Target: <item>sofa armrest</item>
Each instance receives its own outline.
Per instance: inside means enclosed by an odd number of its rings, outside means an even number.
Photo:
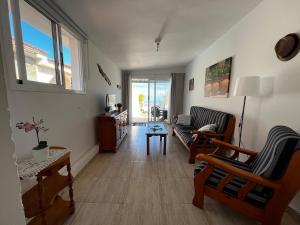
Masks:
[[[178,117],[177,115],[176,115],[172,117],[172,121],[171,122],[175,124],[177,123]]]

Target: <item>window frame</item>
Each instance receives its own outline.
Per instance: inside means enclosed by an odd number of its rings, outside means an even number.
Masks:
[[[88,71],[88,44],[87,37],[84,31],[73,22],[56,4],[51,1],[27,0],[6,0],[0,2],[1,14],[3,15],[3,19],[0,23],[0,28],[5,32],[2,32],[1,45],[1,51],[8,57],[5,57],[6,62],[6,75],[9,85],[12,90],[21,91],[56,92],[86,94],[86,82]],[[56,80],[56,84],[45,83],[27,80],[24,49],[20,14],[19,1],[23,1],[28,4],[44,16],[51,21],[54,58]],[[62,46],[61,25],[62,25],[72,32],[72,35],[80,41],[81,61],[81,67],[82,67],[80,79],[81,79],[80,83],[81,85],[80,90],[66,89],[65,87],[64,70]],[[17,81],[15,65],[11,66],[11,62],[15,62],[15,57],[13,52],[13,48],[11,40],[11,33],[10,31],[8,1],[10,1],[13,23],[13,27],[15,35],[16,54],[17,66],[20,80]]]

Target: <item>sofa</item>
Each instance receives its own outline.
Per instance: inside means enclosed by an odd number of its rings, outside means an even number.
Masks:
[[[235,117],[228,113],[197,106],[192,106],[190,110],[191,121],[191,125],[183,125],[177,124],[177,116],[174,116],[173,121],[173,136],[177,136],[184,145],[190,152],[189,164],[195,163],[195,158],[197,154],[202,153],[206,154],[211,153],[216,149],[216,145],[210,143],[210,138],[215,138],[229,143],[233,135],[235,127]],[[209,124],[216,124],[217,128],[215,133],[207,132],[201,132],[197,129]],[[221,154],[225,154],[225,149],[222,151],[217,151]],[[196,138],[192,135],[197,134]]]

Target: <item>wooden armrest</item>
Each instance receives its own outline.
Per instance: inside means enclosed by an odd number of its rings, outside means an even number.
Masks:
[[[233,145],[226,142],[221,141],[216,139],[212,139],[211,142],[213,144],[220,145],[231,149],[240,153],[247,154],[245,155],[250,155],[251,157],[255,157],[258,153],[254,151],[238,147]]]
[[[223,137],[226,135],[222,133],[219,133],[205,132],[204,132],[196,130],[191,132],[192,134],[196,134],[205,136],[214,137]]]
[[[178,118],[178,116],[173,116],[172,118],[172,122],[175,123],[177,122]]]
[[[67,149],[65,147],[57,146],[49,146],[50,151],[51,150],[60,149]]]
[[[211,156],[204,154],[199,154],[197,157],[198,160],[204,161],[208,163],[211,166],[219,168],[233,175],[244,179],[251,182],[275,189],[279,189],[281,186],[280,184],[274,181],[267,179],[244,170],[240,169],[220,160]]]

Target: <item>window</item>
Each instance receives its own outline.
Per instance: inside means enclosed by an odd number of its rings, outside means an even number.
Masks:
[[[63,26],[61,28],[62,41],[63,51],[64,72],[65,88],[67,89],[80,90],[81,86],[81,77],[82,71],[80,61],[81,63],[81,45],[80,41]]]
[[[19,74],[18,67],[17,52],[16,54],[17,49],[15,39],[14,22],[12,14],[12,10],[11,5],[9,0],[8,4],[9,14],[9,23],[11,35],[11,39],[12,43],[14,56],[14,60],[16,75],[16,79],[18,80],[20,79]]]
[[[53,38],[52,25],[55,25],[47,18],[42,14],[32,7],[27,3],[21,0],[19,3],[22,34],[25,61],[27,81],[32,81],[46,83],[57,84],[56,77],[56,71],[54,57]]]
[[[69,29],[66,23],[62,23],[50,14],[43,8],[35,7],[34,0],[8,0],[10,28],[16,68],[16,80],[23,80],[25,83],[55,85],[67,90],[83,91],[83,68],[82,70],[83,59],[82,55],[84,38],[80,34],[76,34],[73,29]],[[13,3],[16,4],[15,7],[11,7]],[[21,53],[18,52],[18,47],[21,51]]]

